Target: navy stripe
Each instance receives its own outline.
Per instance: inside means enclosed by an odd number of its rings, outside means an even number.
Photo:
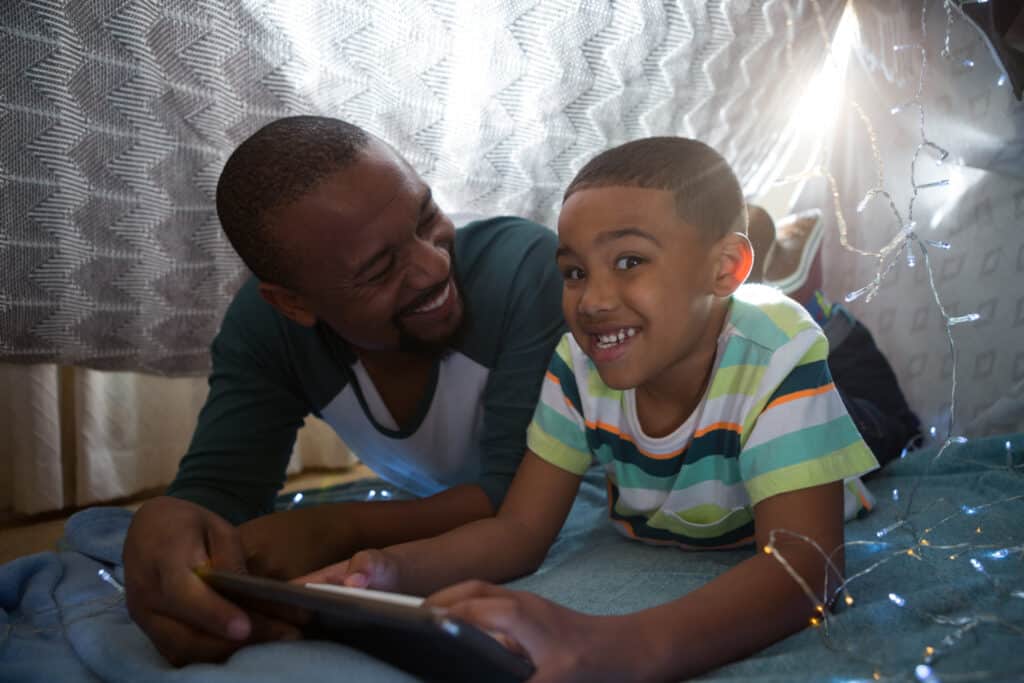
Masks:
[[[833,382],[826,359],[801,365],[793,369],[768,400],[769,404],[778,398],[800,391],[821,387]]]
[[[642,539],[673,542],[701,548],[715,548],[736,543],[754,535],[755,525],[753,520],[735,529],[719,536],[711,538],[696,538],[649,526],[647,522],[647,518],[641,515],[620,515],[614,511],[619,498],[619,492],[617,486],[609,485],[610,510],[609,515],[611,519],[628,523],[637,538]]]
[[[635,466],[648,475],[661,478],[677,476],[683,466],[695,463],[703,458],[716,455],[728,458],[738,458],[740,450],[740,434],[733,430],[720,428],[712,430],[692,440],[684,451],[675,457],[664,459],[657,459],[646,456],[637,449],[634,444],[604,430],[588,428],[586,432],[588,448],[595,454],[602,445],[610,448],[615,461]],[[603,456],[600,461],[606,465],[607,461]]]
[[[549,371],[557,377],[560,383],[562,392],[569,401],[580,416],[584,415],[583,414],[582,404],[575,376],[570,368],[557,352],[552,357],[549,366]]]

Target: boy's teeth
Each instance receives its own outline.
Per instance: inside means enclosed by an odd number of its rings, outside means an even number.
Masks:
[[[598,339],[598,345],[605,348],[621,343],[627,338],[633,336],[637,333],[635,328],[624,328],[613,333],[596,335]]]

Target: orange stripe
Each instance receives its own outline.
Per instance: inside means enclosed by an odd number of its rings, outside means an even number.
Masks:
[[[694,437],[700,437],[712,431],[720,429],[724,430],[733,431],[739,434],[742,434],[742,425],[735,423],[723,422],[719,422],[707,426],[695,432]]]
[[[560,382],[559,378],[555,375],[550,371],[546,371],[546,379],[548,379],[556,384],[560,386]]]
[[[834,388],[834,384],[830,383],[820,387],[798,391],[779,397],[767,405],[764,410],[767,410],[776,406],[792,401],[829,392]]]

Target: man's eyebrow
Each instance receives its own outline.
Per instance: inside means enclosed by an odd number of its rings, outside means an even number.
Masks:
[[[660,247],[662,246],[656,237],[652,234],[637,227],[625,227],[608,231],[599,234],[595,241],[595,245],[602,245],[612,241],[624,238],[629,236],[633,236],[648,240]]]
[[[420,205],[419,210],[419,216],[422,217],[424,213],[430,205],[432,201],[432,191],[429,185],[426,189],[425,193]]]

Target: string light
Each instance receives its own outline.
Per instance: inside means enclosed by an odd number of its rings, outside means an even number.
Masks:
[[[920,71],[914,98],[890,107],[892,115],[917,111],[919,141],[911,157],[909,186],[911,191],[905,217],[886,188],[884,170],[874,127],[862,108],[852,100],[847,101],[862,123],[875,161],[876,181],[856,205],[857,214],[863,213],[874,201],[884,200],[897,228],[894,237],[877,252],[850,245],[836,180],[822,163],[807,164],[810,171],[778,180],[777,184],[800,182],[816,177],[825,179],[831,191],[840,243],[845,250],[874,259],[877,267],[874,275],[865,285],[844,295],[847,302],[863,299],[870,303],[891,271],[903,260],[912,268],[922,261],[932,296],[943,321],[952,363],[949,416],[938,450],[905,497],[897,488],[892,489],[893,502],[905,501],[901,515],[874,533],[878,539],[894,536],[911,537],[904,543],[849,541],[830,555],[822,554],[832,568],[832,557],[842,550],[848,553],[857,548],[884,554],[869,565],[848,575],[830,597],[843,593],[846,605],[854,604],[846,588],[893,561],[925,560],[924,552],[934,561],[955,561],[968,552],[968,565],[988,579],[997,598],[1024,599],[1024,591],[1018,586],[1004,587],[990,574],[979,557],[1000,561],[1016,553],[1024,557],[1024,544],[1017,546],[996,545],[965,541],[954,543],[936,542],[937,535],[948,522],[976,517],[991,507],[1020,501],[1024,496],[1012,496],[991,502],[960,505],[921,533],[916,531],[916,520],[950,501],[936,500],[918,510],[914,505],[915,492],[932,467],[949,453],[968,442],[965,436],[953,433],[957,414],[958,351],[951,328],[980,320],[980,313],[952,315],[947,311],[937,289],[930,257],[933,249],[948,251],[954,247],[948,241],[923,238],[917,234],[914,211],[919,192],[953,191],[958,197],[964,192],[957,166],[952,167],[948,178],[918,180],[918,160],[925,154],[940,168],[949,160],[949,151],[927,136],[923,95],[929,63],[927,48],[927,0],[922,2],[920,19],[921,43],[895,45],[894,51],[920,56]],[[932,613],[913,607],[896,591],[887,593],[891,603],[941,626],[954,628],[941,639],[941,648],[928,644],[916,656],[920,658],[912,670],[916,679],[924,683],[940,683],[939,673],[932,667],[936,661],[952,652],[966,634],[988,624],[1024,639],[1024,627],[991,613],[956,616]],[[830,613],[822,612],[819,627],[829,649],[839,650],[872,664],[872,679],[881,680],[884,667],[875,654],[842,647],[829,630]],[[946,29],[941,56],[967,70],[975,67],[973,59],[951,60],[950,44],[955,14],[960,14],[960,6],[973,2],[941,1],[946,14]],[[814,604],[830,604],[830,599],[822,600],[792,568],[774,545],[775,531],[764,551],[782,564]],[[966,680],[1006,679],[1006,671],[973,671]],[[1013,444],[1008,440],[1004,442],[1006,470],[1019,473],[1014,461]],[[811,7],[816,14],[824,41],[829,42],[818,0],[811,0]],[[932,424],[928,432],[933,440],[938,440],[938,428]],[[909,443],[899,454],[903,459],[913,450]],[[1006,73],[1000,75],[996,86],[1006,85]],[[981,536],[984,528],[979,524],[974,526],[975,536]],[[777,530],[799,539],[799,534]]]

